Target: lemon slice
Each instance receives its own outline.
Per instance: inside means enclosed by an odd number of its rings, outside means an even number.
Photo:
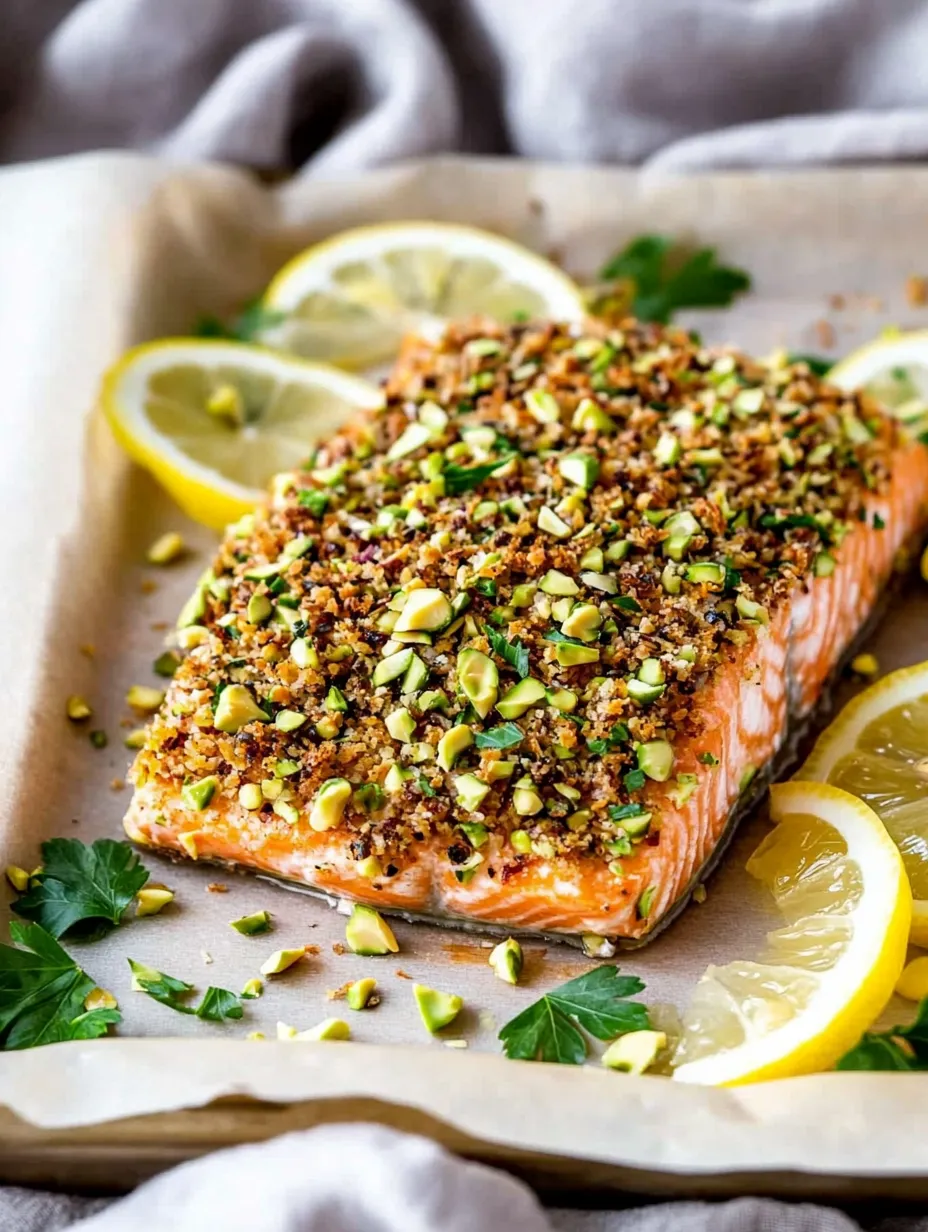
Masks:
[[[265,308],[286,314],[285,321],[263,332],[263,342],[300,355],[357,369],[370,367],[393,358],[404,335],[414,331],[434,338],[447,320],[479,315],[507,323],[520,318],[546,317],[564,321],[582,320],[585,314],[583,294],[568,276],[545,259],[509,240],[471,227],[415,221],[348,230],[297,255],[273,278],[264,298]]]
[[[362,407],[375,407],[382,399],[377,388],[336,368],[307,362],[260,347],[218,340],[168,339],[131,348],[104,376],[100,402],[119,442],[136,461],[151,471],[191,518],[217,529],[251,509],[265,497],[267,484],[275,474],[301,465],[315,444]]]
[[[693,992],[674,1059],[676,1080],[726,1086],[830,1069],[872,1023],[888,1001],[904,965],[911,913],[911,896],[900,856],[875,813],[864,802],[827,784],[794,781],[771,788],[771,816],[778,823],[749,860],[748,871],[769,889],[783,918],[783,926],[767,935],[767,950],[756,960],[738,960],[707,970]]]
[[[864,388],[908,426],[914,436],[928,428],[928,331],[916,331],[882,337],[860,348],[834,366],[827,375],[830,381],[847,391]]]
[[[832,783],[864,800],[878,815],[900,850],[914,897],[911,940],[917,945],[928,946],[928,662],[891,673],[856,696],[819,737],[800,777]]]

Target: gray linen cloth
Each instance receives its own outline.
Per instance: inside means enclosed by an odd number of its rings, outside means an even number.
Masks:
[[[88,148],[134,147],[183,161],[221,158],[266,171],[324,175],[452,149],[560,160],[641,163],[675,170],[920,158],[928,152],[928,3],[912,0],[419,0],[161,0],[1,0],[0,10],[0,162],[42,158]],[[0,1192],[0,1232],[43,1232],[76,1225],[90,1232],[221,1229],[225,1232],[395,1232],[465,1232],[501,1228],[522,1232],[850,1232],[858,1225],[837,1211],[749,1199],[723,1204],[681,1203],[610,1212],[543,1211],[524,1186],[498,1173],[453,1159],[432,1144],[363,1125],[320,1130],[209,1157],[168,1173],[116,1204],[10,1189]],[[893,1232],[928,1232],[928,1218],[892,1222]]]

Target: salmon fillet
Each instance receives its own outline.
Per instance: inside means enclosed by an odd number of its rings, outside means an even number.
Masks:
[[[484,322],[454,327],[435,346],[411,339],[386,390],[385,407],[342,430],[300,473],[277,478],[268,507],[233,526],[178,622],[186,653],[131,771],[136,790],[124,824],[134,841],[195,859],[229,863],[413,916],[584,938],[586,944],[639,943],[671,918],[727,841],[732,821],[823,689],[871,613],[899,555],[926,523],[928,452],[864,394],[848,395],[777,357],[761,363],[731,351],[706,348],[683,331],[627,321],[621,329],[531,324],[504,329]]]

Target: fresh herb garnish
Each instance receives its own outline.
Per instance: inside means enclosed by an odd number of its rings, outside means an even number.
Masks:
[[[105,838],[96,840],[90,847],[75,838],[55,838],[42,843],[42,871],[33,878],[27,891],[12,904],[15,913],[39,925],[54,937],[60,937],[81,924],[81,934],[99,936],[118,924],[137,893],[150,878],[130,844]]]
[[[717,766],[719,763],[719,759],[709,752],[698,754],[698,761],[702,764],[709,766]]]
[[[581,639],[566,635],[560,630],[556,628],[550,628],[543,636],[544,640],[554,643],[564,643],[576,645],[587,645]]]
[[[258,340],[264,331],[280,324],[286,319],[286,313],[266,307],[257,299],[249,302],[235,318],[228,324],[212,314],[203,315],[197,322],[194,328],[194,337],[221,338],[245,342],[252,342]]]
[[[622,1034],[648,1028],[649,1016],[645,1005],[624,999],[642,992],[645,984],[637,977],[621,975],[615,965],[603,965],[548,992],[508,1022],[498,1033],[506,1054],[510,1059],[535,1060],[580,1065],[587,1057],[587,1041],[580,1028],[601,1040],[610,1040]]]
[[[834,360],[806,353],[789,353],[786,361],[790,364],[806,363],[813,375],[824,377],[834,365]]]
[[[737,295],[749,289],[751,281],[746,271],[718,264],[714,248],[703,248],[689,254],[670,237],[645,234],[632,241],[603,267],[599,277],[605,281],[626,280],[634,284],[630,312],[641,320],[667,323],[676,311],[686,308],[727,307]]]
[[[886,1071],[890,1070],[913,1071],[928,1070],[928,998],[920,1002],[915,1021],[907,1026],[897,1026],[883,1032],[868,1032],[863,1035],[860,1042],[840,1059],[835,1068],[845,1071]]]
[[[495,580],[490,578],[477,578],[474,583],[474,587],[478,592],[486,597],[495,598],[497,594],[497,584]]]
[[[508,453],[497,460],[476,466],[462,467],[453,464],[446,466],[442,473],[445,485],[445,491],[447,495],[454,495],[473,490],[514,457],[516,453]]]
[[[741,583],[742,577],[741,573],[732,567],[730,558],[725,558],[723,563],[724,571],[724,576],[723,593],[733,593]]]
[[[128,958],[133,975],[134,984],[149,996],[177,1012],[216,1022],[243,1017],[243,1008],[239,997],[228,990],[211,986],[207,988],[199,1005],[195,1007],[186,1004],[186,999],[194,992],[194,986]]]
[[[874,513],[872,525],[874,529],[880,530],[885,529],[885,521],[880,514]]]
[[[633,597],[625,595],[621,595],[610,599],[609,602],[623,610],[634,612],[642,612],[641,606]]]
[[[636,769],[626,773],[623,777],[623,782],[626,789],[630,792],[640,790],[644,787],[646,779],[645,773],[640,769]]]
[[[592,755],[602,755],[607,752],[613,751],[629,739],[629,733],[627,727],[623,724],[615,724],[606,738],[591,740],[587,742],[588,749]]]
[[[384,807],[386,802],[386,795],[378,784],[372,782],[368,782],[359,786],[353,793],[353,799],[358,804],[368,813],[381,811]]]
[[[297,495],[297,502],[299,506],[308,509],[316,518],[321,518],[326,511],[330,498],[329,493],[314,489],[301,489]]]
[[[122,1020],[117,1009],[84,1010],[84,1000],[96,987],[95,981],[82,970],[47,931],[35,923],[11,922],[10,935],[16,946],[0,945],[0,1048],[18,1049],[67,1040],[96,1038],[105,1034],[109,1026]]]
[[[529,676],[529,653],[527,647],[517,638],[510,641],[502,634],[487,625],[485,631],[491,647],[495,654],[499,655],[504,661],[515,669],[521,678]]]
[[[424,796],[431,798],[436,796],[436,792],[431,785],[425,775],[420,773],[417,780],[418,785],[420,790]]]
[[[524,734],[517,724],[510,721],[484,731],[475,733],[474,741],[477,748],[504,749],[513,747],[522,741]]]
[[[638,803],[627,803],[629,804],[610,806],[607,811],[611,820],[616,821],[620,821],[638,816],[647,811],[643,805]]]

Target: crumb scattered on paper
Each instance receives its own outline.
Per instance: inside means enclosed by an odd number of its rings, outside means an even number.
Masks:
[[[399,978],[409,980],[413,980],[413,977],[402,969],[395,969],[395,975]]]
[[[115,776],[110,783],[111,790],[116,791],[120,791],[124,789],[126,785],[124,780]]]
[[[210,893],[224,893],[228,892],[228,887],[225,883],[211,882],[205,886],[206,891]]]
[[[816,322],[814,327],[819,344],[824,348],[828,349],[835,346],[836,337],[834,328],[831,323],[823,319]]]
[[[912,307],[924,306],[928,301],[928,279],[922,276],[912,275],[907,278],[905,286],[906,299]]]

